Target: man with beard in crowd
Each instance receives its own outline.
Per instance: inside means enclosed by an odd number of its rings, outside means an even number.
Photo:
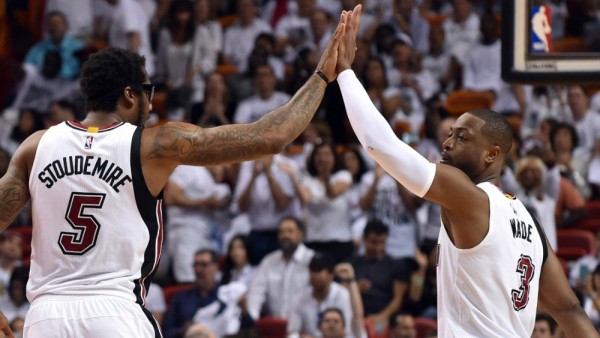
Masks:
[[[315,252],[302,244],[305,231],[305,227],[301,220],[292,217],[284,217],[278,224],[278,240],[280,249],[269,254],[261,261],[248,293],[247,304],[248,312],[252,318],[257,319],[263,314],[271,316],[288,318],[291,313],[292,301],[295,296],[309,287],[309,264]]]

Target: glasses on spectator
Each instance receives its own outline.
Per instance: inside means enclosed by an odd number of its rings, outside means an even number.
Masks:
[[[155,86],[156,85],[150,84],[143,84],[141,85],[143,90],[147,95],[150,102],[152,102],[154,94]]]

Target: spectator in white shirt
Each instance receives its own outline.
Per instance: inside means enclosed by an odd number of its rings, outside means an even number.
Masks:
[[[257,94],[240,102],[234,116],[234,123],[251,123],[256,121],[270,111],[286,103],[291,97],[287,94],[282,92],[276,91],[276,79],[273,70],[269,65],[264,64],[257,67],[254,78],[254,82]]]
[[[262,313],[271,316],[287,318],[291,315],[293,300],[297,294],[309,288],[309,263],[314,255],[314,251],[305,247],[302,243],[304,232],[304,224],[298,219],[291,217],[286,217],[280,221],[278,234],[280,249],[266,256],[259,266],[248,292],[247,308],[251,318],[258,319]]]
[[[277,227],[281,218],[285,216],[300,216],[300,203],[289,174],[279,167],[282,163],[292,167],[292,173],[297,172],[292,160],[279,154],[274,156],[266,156],[261,159],[242,163],[239,174],[234,196],[234,206],[237,210],[247,215],[250,223],[250,240],[253,244],[250,253],[250,261],[259,263],[263,257],[278,248],[278,240]]]
[[[337,283],[333,281],[334,275],[335,262],[333,258],[326,254],[316,253],[309,265],[309,279],[311,288],[299,294],[295,300],[292,313],[288,320],[287,330],[290,337],[297,338],[302,334],[314,337],[319,337],[318,320],[326,309],[331,308],[337,308],[341,310],[345,318],[351,319],[353,316],[349,291]]]
[[[193,89],[191,100],[192,104],[203,102],[205,91],[205,78],[213,72],[216,68],[219,55],[223,47],[223,31],[221,25],[212,17],[211,4],[210,0],[197,0],[194,6],[194,13],[196,26],[196,30],[194,34],[192,63],[193,75],[192,83]]]
[[[480,34],[480,18],[473,10],[472,0],[453,0],[453,8],[452,15],[442,23],[446,38],[446,48],[452,55],[456,57],[459,63],[463,64],[471,46],[478,41]]]
[[[238,73],[242,73],[246,71],[247,67],[247,61],[253,48],[256,37],[263,32],[271,32],[271,28],[269,24],[257,17],[257,7],[253,0],[238,0],[237,4],[238,18],[234,24],[226,30],[224,40],[223,53],[224,63],[233,64],[238,67]]]
[[[108,29],[108,41],[110,46],[122,48],[139,54],[145,57],[146,60],[145,67],[148,74],[151,78],[155,72],[154,55],[151,49],[149,28],[150,20],[140,2],[133,0],[106,0],[113,8],[112,15]]]

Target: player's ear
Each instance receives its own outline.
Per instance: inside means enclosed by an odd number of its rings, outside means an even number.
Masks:
[[[494,145],[489,148],[486,155],[485,160],[488,163],[492,163],[496,161],[501,157],[502,151],[500,147],[496,145]]]
[[[124,88],[123,93],[123,98],[128,102],[131,104],[133,104],[136,97],[136,93],[132,87],[128,86]]]

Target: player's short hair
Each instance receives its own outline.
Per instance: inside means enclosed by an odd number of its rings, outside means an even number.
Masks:
[[[109,47],[91,55],[85,63],[80,74],[80,84],[83,95],[85,99],[85,107],[86,111],[96,111],[113,112],[116,108],[118,100],[127,86],[131,87],[139,93],[142,94],[142,85],[146,80],[146,74],[144,70],[145,62],[145,58],[136,53],[128,51],[124,49]]]
[[[508,153],[511,149],[514,135],[513,129],[505,117],[501,114],[489,109],[477,109],[466,112],[481,119],[485,122],[484,126],[481,129],[482,134],[494,145],[499,147],[504,154]]]

